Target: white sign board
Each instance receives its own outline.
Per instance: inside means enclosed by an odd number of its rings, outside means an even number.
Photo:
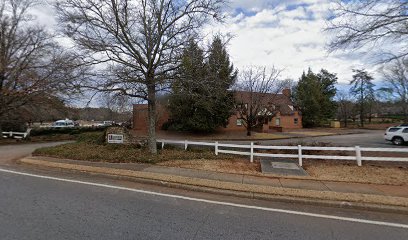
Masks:
[[[124,139],[123,135],[115,134],[108,134],[108,143],[123,143],[124,141]]]

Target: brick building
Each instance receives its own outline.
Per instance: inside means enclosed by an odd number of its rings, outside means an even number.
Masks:
[[[277,94],[267,93],[254,93],[242,91],[236,91],[234,94],[236,103],[245,108],[253,107],[258,111],[260,116],[257,120],[258,125],[253,129],[261,132],[278,131],[283,131],[289,129],[297,129],[302,128],[302,117],[296,106],[295,107],[290,97],[291,93],[289,89],[284,89],[281,93]],[[227,127],[223,130],[228,131],[245,131],[246,127],[242,118],[246,118],[241,113],[247,111],[238,111],[233,115],[229,119]]]
[[[258,106],[259,110],[263,113],[261,118],[257,119],[258,125],[254,130],[263,132],[278,131],[284,131],[288,129],[297,129],[302,128],[302,117],[300,113],[294,105],[290,98],[290,89],[284,89],[281,94],[261,93],[254,93],[239,91],[235,92],[234,95],[236,102],[241,106],[249,107],[251,101],[253,106]],[[133,107],[133,129],[138,131],[147,132],[148,123],[147,120],[147,104],[135,104]],[[228,125],[224,128],[218,129],[221,131],[246,131],[246,128],[242,116],[238,110],[228,119]],[[156,129],[161,129],[162,125],[169,120],[169,114],[165,107],[165,103],[157,105],[157,120]]]

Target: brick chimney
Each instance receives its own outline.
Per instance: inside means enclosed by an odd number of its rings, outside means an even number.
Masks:
[[[282,90],[282,94],[288,97],[291,97],[291,90],[288,88],[286,88]]]

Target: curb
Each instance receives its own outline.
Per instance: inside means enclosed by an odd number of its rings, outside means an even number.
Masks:
[[[112,169],[108,168],[51,162],[29,158],[24,158],[19,160],[20,163],[42,167],[81,172],[85,172],[109,177],[117,179],[129,180],[138,182],[182,189],[209,193],[264,200],[270,200],[294,203],[298,203],[336,207],[371,210],[387,212],[408,213],[408,198],[354,193],[339,193],[335,192],[273,187],[269,186],[263,186],[235,183],[230,183],[213,180],[163,174],[137,171]]]

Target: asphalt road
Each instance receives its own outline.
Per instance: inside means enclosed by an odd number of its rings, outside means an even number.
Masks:
[[[317,137],[311,137],[288,139],[274,140],[264,141],[260,141],[264,144],[273,144],[300,143],[303,145],[310,143],[317,142],[323,142],[332,144],[334,146],[350,146],[373,147],[385,148],[404,147],[408,146],[396,146],[384,140],[384,130],[367,130],[362,133],[342,135],[327,136]]]
[[[35,149],[43,147],[59,145],[67,142],[47,142],[45,143],[23,144],[4,145],[0,145],[0,164],[7,164],[12,163],[13,160],[16,160],[26,156],[30,155]]]
[[[408,228],[379,225],[318,217],[270,211],[270,207],[281,209],[298,210],[328,214],[398,223],[408,224],[408,215],[365,212],[286,204],[234,198],[225,196],[221,197],[200,193],[184,192],[180,190],[160,189],[156,186],[140,185],[101,178],[97,176],[75,176],[71,174],[58,172],[52,173],[59,176],[132,188],[159,191],[173,191],[172,194],[185,195],[196,198],[192,199],[181,199],[175,196],[163,196],[114,188],[53,180],[21,175],[0,171],[0,240],[17,239],[54,239],[184,239],[317,239],[408,239]],[[244,204],[241,206],[229,206],[213,202],[205,202],[196,199],[209,199]],[[259,206],[265,208],[259,209],[243,206]]]

